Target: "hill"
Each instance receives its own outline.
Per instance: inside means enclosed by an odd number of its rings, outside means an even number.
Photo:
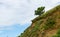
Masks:
[[[55,7],[50,10],[49,10],[45,13],[40,16],[39,16],[32,20],[32,22],[31,26],[30,26],[22,33],[20,33],[22,34],[17,37],[60,37],[60,5],[59,5]]]

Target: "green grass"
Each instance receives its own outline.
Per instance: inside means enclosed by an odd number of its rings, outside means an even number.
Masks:
[[[48,18],[46,21],[44,28],[45,30],[51,28],[53,28],[56,22],[55,21],[53,18]]]
[[[40,20],[36,22],[34,28],[33,29],[34,31],[39,30],[40,30],[40,26],[43,22],[43,20]]]
[[[42,19],[46,18],[46,17],[51,15],[52,14],[56,11],[59,10],[60,12],[60,5],[57,6],[50,10],[46,11],[46,13],[44,13],[40,16],[39,16],[32,20],[32,22],[35,22]]]
[[[51,36],[54,37],[60,37],[60,29],[59,29],[56,34],[57,35]]]
[[[47,19],[44,26],[43,27],[45,30],[51,28],[53,28],[54,27],[56,22],[55,23],[55,19],[51,18],[47,18],[49,19],[45,18],[48,17],[54,13],[55,11],[59,10],[60,12],[60,5],[59,5],[54,8],[48,11],[40,16],[39,16],[32,20],[32,23],[35,23],[35,25],[32,29],[31,26],[28,28],[19,36],[17,37],[37,37],[39,34],[36,32],[43,29],[40,28],[40,25],[45,21],[43,20],[42,22],[42,19]],[[59,29],[56,35],[53,35],[53,37],[60,37],[60,31]],[[29,29],[31,29],[30,33],[29,30]],[[44,31],[42,34],[44,35]],[[59,18],[60,18],[60,17],[59,16]]]

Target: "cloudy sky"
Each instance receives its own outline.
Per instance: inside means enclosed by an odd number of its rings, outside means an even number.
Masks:
[[[25,30],[29,25],[30,27],[31,21],[34,17],[35,19],[34,10],[35,10],[39,7],[41,6],[45,6],[46,8],[45,9],[46,11],[54,7],[55,6],[60,4],[60,0],[0,0],[0,37],[8,37],[6,36],[11,37],[15,37]]]

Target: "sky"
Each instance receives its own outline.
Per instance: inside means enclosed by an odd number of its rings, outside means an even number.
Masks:
[[[42,6],[45,6],[45,9],[46,11],[54,7],[55,6],[60,4],[60,0],[0,0],[0,37],[8,37],[6,36],[11,37],[16,37],[22,33],[26,28],[30,26],[32,22],[30,21],[36,17],[36,15],[34,15],[34,9],[35,11],[38,7]]]

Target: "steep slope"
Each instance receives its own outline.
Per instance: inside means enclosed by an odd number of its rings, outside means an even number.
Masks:
[[[40,16],[39,16],[32,20],[32,22],[31,26],[26,29],[23,33],[22,32],[20,36],[17,37],[60,37],[60,5],[57,6],[50,10]]]

